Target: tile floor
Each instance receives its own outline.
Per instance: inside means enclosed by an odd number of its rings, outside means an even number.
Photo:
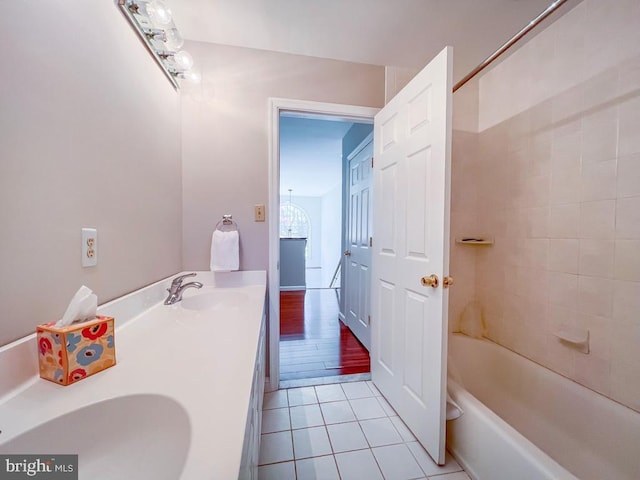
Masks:
[[[471,480],[456,461],[447,452],[446,465],[442,467],[435,464],[375,387],[370,381],[295,388],[265,394],[260,455],[259,480],[403,480],[422,479],[445,480]]]

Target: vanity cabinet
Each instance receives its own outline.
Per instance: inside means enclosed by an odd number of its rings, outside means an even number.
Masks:
[[[257,479],[266,360],[266,271],[237,271],[233,272],[198,272],[198,280],[205,285],[200,289],[188,289],[179,305],[168,306],[163,304],[171,279],[166,279],[98,307],[98,314],[115,318],[117,355],[125,360],[68,388],[38,378],[37,356],[38,346],[34,334],[0,349],[0,452],[55,451],[59,446],[64,451],[78,453],[82,479],[189,480],[212,480]],[[94,418],[92,412],[126,412],[118,423],[103,425],[106,435],[119,434],[127,443],[109,448],[94,448],[95,422],[68,422],[67,418]],[[172,351],[170,362],[154,361],[155,356]],[[104,465],[110,466],[105,474]]]
[[[261,433],[262,413],[266,368],[266,320],[265,315],[263,315],[256,357],[254,374],[246,426],[245,433],[242,457],[239,476],[239,480],[257,480]]]

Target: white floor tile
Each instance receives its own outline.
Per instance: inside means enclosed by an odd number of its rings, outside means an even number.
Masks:
[[[338,401],[340,402],[335,402],[320,404],[324,419],[326,425],[331,424],[355,421],[356,419],[355,415],[348,401]]]
[[[375,396],[383,396],[372,381],[369,380],[365,382],[369,387]]]
[[[348,399],[354,399],[371,397],[375,396],[371,390],[366,383],[367,382],[361,381],[363,382],[347,382],[341,384],[343,391],[344,389],[345,394]]]
[[[270,433],[287,430],[291,429],[289,414],[289,408],[281,408],[279,409],[263,410],[262,421],[262,433]]]
[[[318,403],[314,387],[303,387],[299,388],[287,389],[288,395],[289,407],[312,404]]]
[[[273,409],[278,408],[284,408],[288,407],[288,396],[286,390],[277,390],[277,391],[265,393],[263,403],[263,410]]]
[[[293,447],[291,434],[290,430],[285,432],[281,432],[265,434],[261,435],[261,440],[259,458],[259,464],[261,465],[286,461],[293,460]]]
[[[462,468],[454,458],[447,451],[446,453],[444,466],[440,466],[435,463],[421,445],[417,442],[410,442],[406,444],[424,472],[428,476],[440,475],[449,473],[462,471]],[[439,476],[437,480],[441,480]]]
[[[316,457],[296,461],[297,476],[297,480],[340,480],[336,464],[334,457],[332,455],[328,456]]]
[[[352,422],[348,423],[343,423],[332,425],[328,425],[327,427],[332,447],[334,452],[342,452],[361,449],[368,448],[368,444],[358,422]]]
[[[294,455],[296,460],[304,458],[326,455],[330,455],[332,451],[327,432],[325,426],[316,427],[294,430],[293,431]]]
[[[335,455],[337,465],[342,480],[383,480],[382,474],[370,449],[362,450],[338,454]]]
[[[319,404],[315,404],[311,405],[306,405],[291,407],[290,409],[291,425],[292,429],[306,428],[325,425],[324,423]]]
[[[375,448],[371,449],[386,480],[411,480],[423,477],[423,473],[420,467],[405,444],[401,444]]]
[[[459,472],[442,475],[432,476],[428,478],[431,480],[471,480],[469,476],[463,471]]]
[[[390,417],[392,416],[396,416],[398,415],[392,407],[384,397],[381,396],[375,397],[385,412],[386,415]]]
[[[387,416],[383,409],[374,396],[369,398],[363,398],[351,400],[349,402],[358,420],[365,420],[375,418],[379,418]]]
[[[280,463],[270,465],[260,466],[258,469],[258,480],[296,480],[296,473],[294,463],[295,462],[291,461],[290,462]]]
[[[389,418],[379,418],[377,419],[365,420],[360,423],[361,427],[370,446],[373,447],[403,443],[403,440],[401,436],[398,432]]]
[[[307,363],[302,363],[286,365],[281,365],[280,369],[280,373],[284,374],[296,372],[307,372],[317,370],[321,370],[326,368],[324,362],[309,362]]]
[[[415,437],[401,419],[397,416],[392,416],[390,419],[398,431],[405,442],[415,442],[417,441]]]
[[[315,387],[317,398],[320,403],[328,402],[332,402],[346,400],[346,397],[342,388],[339,384],[332,384],[330,385],[317,386]]]

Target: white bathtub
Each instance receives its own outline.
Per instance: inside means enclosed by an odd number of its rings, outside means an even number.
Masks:
[[[459,376],[458,381],[449,379],[449,387],[452,398],[464,409],[464,416],[447,424],[447,446],[475,480],[561,480],[578,478],[584,480],[640,480],[640,414],[547,369],[490,341],[473,339],[462,334],[452,334],[449,341],[450,375]]]

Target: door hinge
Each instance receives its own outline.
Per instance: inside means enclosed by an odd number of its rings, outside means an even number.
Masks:
[[[372,157],[371,160],[371,168],[375,167],[374,166],[374,157]]]
[[[372,237],[370,237],[369,240],[369,247],[372,247]]]
[[[371,323],[371,317],[372,316],[368,315],[368,325],[372,324]]]

